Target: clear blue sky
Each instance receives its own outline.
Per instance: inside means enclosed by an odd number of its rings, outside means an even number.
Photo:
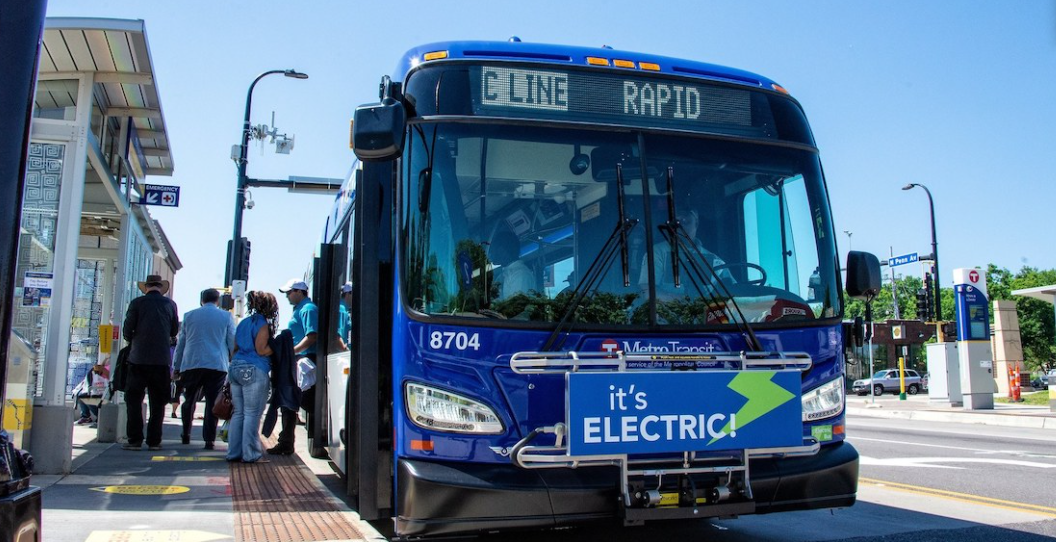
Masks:
[[[342,177],[354,158],[348,147],[348,122],[358,104],[376,100],[379,77],[392,71],[399,56],[414,45],[449,39],[504,39],[515,35],[526,41],[598,46],[687,58],[746,69],[770,77],[791,91],[805,108],[821,152],[838,232],[852,231],[851,247],[879,255],[931,252],[927,198],[922,190],[900,191],[909,181],[928,185],[935,198],[943,285],[949,286],[953,268],[994,264],[1017,271],[1024,265],[1055,269],[1053,208],[1056,194],[1056,3],[1052,0],[984,1],[687,1],[652,3],[616,1],[540,1],[515,5],[502,2],[368,2],[178,1],[174,2],[49,0],[48,15],[144,19],[176,168],[172,178],[153,177],[150,182],[182,186],[179,210],[153,208],[185,266],[176,279],[176,299],[183,311],[196,307],[199,289],[222,284],[226,242],[231,236],[236,171],[229,152],[239,139],[247,88],[256,75],[270,69],[294,68],[311,75],[305,82],[274,76],[261,81],[254,94],[253,124],[269,123],[274,110],[278,128],[297,137],[292,155],[275,155],[271,146],[250,150],[250,177],[284,179],[291,175]],[[330,198],[259,189],[252,193],[257,206],[245,214],[244,232],[253,242],[250,288],[272,290],[308,268],[330,205]],[[841,255],[848,250],[848,236],[837,233]],[[900,273],[919,274],[919,266],[898,267]]]

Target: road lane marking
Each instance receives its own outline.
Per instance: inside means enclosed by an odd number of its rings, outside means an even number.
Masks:
[[[1041,463],[1008,459],[984,458],[933,457],[876,458],[862,455],[859,463],[863,465],[883,466],[950,468],[960,469],[964,467],[955,467],[943,465],[937,465],[937,463],[961,463],[984,464],[996,464],[1048,469],[1056,468],[1056,464]]]
[[[1056,459],[1056,455],[1037,454],[1018,450],[990,450],[953,446],[929,444],[913,442],[871,438],[854,436],[847,439],[853,441],[857,440],[886,443],[910,446],[926,447],[964,451],[976,452],[982,454],[989,454],[994,455],[999,454],[1003,454],[1044,459]]]
[[[116,531],[109,530],[105,531],[93,531],[84,542],[209,542],[221,540],[230,540],[229,536],[222,534],[205,531],[191,530],[176,531],[172,530],[124,530]]]
[[[900,483],[860,477],[859,483],[881,488],[921,495],[932,496],[965,503],[974,504],[1020,512],[1026,512],[1056,518],[1056,508],[988,497]]]
[[[174,495],[189,492],[191,488],[184,486],[144,485],[119,485],[115,486],[91,487],[90,490],[114,494],[133,495],[150,495],[154,496],[161,495]]]
[[[942,445],[927,444],[921,443],[881,439],[869,438],[855,436],[851,437],[848,437],[848,440],[857,440],[878,442],[902,445],[908,445],[924,447],[929,447],[945,449],[952,449],[965,451],[986,452],[991,452],[988,450],[976,449],[961,447]]]

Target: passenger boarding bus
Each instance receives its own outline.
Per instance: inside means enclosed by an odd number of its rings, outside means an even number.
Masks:
[[[561,526],[596,520],[642,522],[851,506],[857,497],[858,453],[845,440],[843,290],[828,196],[815,142],[800,104],[775,82],[752,73],[693,61],[620,51],[524,43],[510,42],[445,42],[411,49],[380,85],[380,102],[357,108],[351,134],[358,159],[328,218],[312,281],[321,321],[320,379],[312,425],[314,453],[329,456],[347,478],[347,489],[364,519],[393,518],[398,535],[419,536]],[[847,294],[875,296],[879,276],[876,257],[855,251],[848,258]]]

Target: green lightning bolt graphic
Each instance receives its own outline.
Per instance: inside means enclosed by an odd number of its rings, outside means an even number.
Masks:
[[[735,415],[737,423],[737,429],[740,429],[795,397],[793,393],[772,382],[775,371],[745,371],[737,375],[727,387],[749,399]],[[731,423],[728,422],[721,432],[728,433],[731,429]],[[712,438],[708,445],[712,444],[722,437]]]

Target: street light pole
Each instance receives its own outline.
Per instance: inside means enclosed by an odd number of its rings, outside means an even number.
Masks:
[[[939,259],[937,249],[937,244],[936,227],[933,198],[929,189],[924,185],[917,183],[910,183],[903,187],[902,190],[909,190],[915,187],[920,187],[926,192],[929,202],[931,225],[932,247],[933,251],[932,254],[934,262],[934,272],[933,274],[935,282],[934,294],[935,320],[938,322],[942,320],[941,301],[940,275],[939,268]]]
[[[243,212],[245,204],[245,195],[247,179],[248,151],[249,138],[251,134],[250,116],[253,90],[258,82],[264,77],[274,74],[283,74],[287,77],[298,79],[307,79],[308,75],[292,69],[285,70],[271,70],[263,73],[256,77],[250,86],[247,94],[238,168],[238,173],[234,214],[234,224],[231,248],[228,257],[225,274],[225,286],[230,286],[232,281],[236,279],[234,275],[237,264],[237,248],[241,237]]]

